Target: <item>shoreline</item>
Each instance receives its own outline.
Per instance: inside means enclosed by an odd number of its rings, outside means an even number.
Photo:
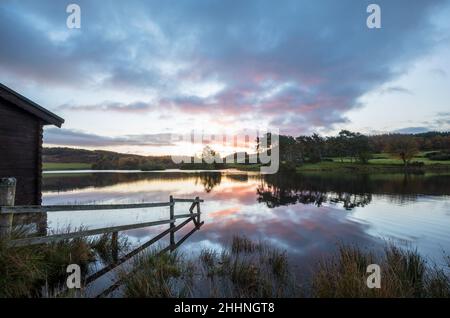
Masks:
[[[343,172],[366,173],[401,173],[420,174],[430,172],[450,172],[450,164],[434,164],[419,166],[411,166],[406,168],[402,165],[390,164],[370,164],[348,163],[326,162],[316,164],[306,164],[295,169],[297,173],[311,172],[330,173]]]
[[[308,163],[295,167],[295,173],[315,172],[322,173],[346,173],[350,172],[357,173],[404,173],[419,174],[428,172],[443,173],[450,172],[450,164],[444,164],[440,163],[434,164],[426,164],[422,166],[411,166],[406,168],[400,164],[376,164],[372,163],[366,164],[342,162],[332,162],[325,161],[314,164]],[[210,168],[206,167],[201,169],[188,169],[184,167],[177,169],[170,168],[166,169],[145,170],[129,169],[92,169],[88,167],[70,163],[68,164],[57,164],[54,168],[48,164],[44,164],[43,173],[48,174],[57,173],[61,171],[67,171],[83,173],[96,172],[102,173],[111,172],[134,173],[157,172],[161,173],[168,172],[218,172],[230,170],[256,172],[260,170],[261,165],[257,164],[244,165],[236,164],[230,164],[226,165],[222,168]],[[292,167],[290,172],[294,172]]]

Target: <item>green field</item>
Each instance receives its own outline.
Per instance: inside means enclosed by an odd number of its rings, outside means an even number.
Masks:
[[[46,171],[67,170],[87,170],[91,169],[92,164],[82,163],[43,163],[43,170]]]
[[[378,154],[374,154],[370,160],[369,159],[369,164],[382,165],[403,165],[402,160],[394,158],[385,153],[380,153]],[[412,159],[411,162],[422,162],[426,165],[434,165],[439,164],[450,165],[450,161],[443,161],[431,160],[425,157],[427,152],[421,152]],[[349,158],[338,158],[335,157],[331,158],[334,162],[343,163],[352,163],[352,160]]]
[[[404,165],[400,159],[393,158],[386,154],[383,153],[379,154],[374,154],[367,164],[363,164],[355,162],[349,158],[327,158],[334,161],[324,161],[317,163],[306,163],[297,167],[297,172],[312,171],[348,171],[371,172],[380,172],[398,170],[403,170]],[[410,161],[415,162],[423,162],[424,166],[419,169],[430,171],[435,170],[450,170],[450,161],[432,161],[425,157],[425,153],[420,153]],[[91,169],[91,164],[83,163],[43,163],[43,170],[47,171],[64,170],[87,170]],[[236,169],[246,171],[259,171],[261,165],[257,164],[246,165],[242,164],[226,164],[224,168],[231,169]]]
[[[297,172],[350,172],[373,173],[398,172],[404,171],[403,165],[397,164],[377,164],[371,163],[367,164],[353,163],[327,162],[322,162],[315,164],[305,164],[296,168]],[[438,164],[434,165],[430,164],[416,169],[429,172],[436,171],[436,172],[443,171],[450,171],[450,164]]]
[[[318,171],[347,171],[370,172],[391,172],[397,170],[403,170],[404,165],[402,160],[390,157],[386,154],[374,154],[372,159],[370,159],[368,164],[363,164],[352,161],[350,158],[327,158],[334,161],[323,161],[319,163],[307,163],[297,167],[297,172]],[[450,161],[432,161],[425,157],[425,153],[420,153],[410,161],[415,162],[423,162],[424,166],[418,169],[430,171],[450,170]]]
[[[88,170],[92,169],[92,165],[85,163],[43,163],[43,170],[46,171],[72,170]],[[229,169],[235,169],[249,171],[255,171],[259,170],[260,166],[259,164],[243,165],[245,164],[226,164],[224,168]],[[159,170],[163,170],[165,167],[160,167],[157,169],[147,169],[142,171]],[[189,165],[184,168],[189,169]],[[191,168],[194,169],[196,168]]]

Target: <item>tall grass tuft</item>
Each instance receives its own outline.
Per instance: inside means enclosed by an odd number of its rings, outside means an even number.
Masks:
[[[187,258],[179,254],[160,254],[152,253],[141,258],[137,265],[137,273],[126,277],[125,284],[125,296],[130,297],[179,297],[183,296],[222,297],[285,297],[297,295],[294,280],[289,267],[286,253],[278,250],[264,243],[256,243],[244,237],[234,237],[231,246],[221,252],[203,248],[197,259]]]
[[[319,264],[318,268],[313,275],[312,290],[312,296],[319,297],[346,297],[353,298],[376,297],[390,298],[437,297],[450,297],[450,283],[449,278],[443,270],[433,266],[428,266],[426,261],[416,250],[404,250],[394,246],[387,246],[382,255],[377,257],[370,252],[363,251],[358,247],[341,246],[336,255],[327,258]],[[381,271],[381,288],[368,288],[366,284],[367,276],[366,269],[369,264],[379,264]]]
[[[125,274],[125,288],[124,293],[126,297],[141,298],[157,298],[180,297],[186,297],[190,296],[190,287],[192,278],[189,265],[178,253],[167,253],[159,254],[154,251],[151,251],[139,257],[138,258],[135,265],[138,269],[131,274]]]
[[[87,272],[90,264],[96,261],[96,252],[99,254],[106,252],[109,247],[108,243],[103,236],[87,238],[87,237],[70,239],[52,243],[20,247],[8,247],[9,240],[5,238],[0,238],[0,297],[46,297],[50,295],[57,295],[67,276],[66,269],[69,264],[79,264],[83,277]],[[21,238],[27,235],[26,231],[16,228],[12,234],[12,238]],[[71,229],[69,227],[59,233],[68,233],[83,229]],[[126,245],[124,239],[119,238],[119,248],[124,248]]]
[[[37,281],[45,280],[45,269],[42,265],[44,262],[44,255],[40,253],[34,253],[28,248],[18,248],[14,250],[8,248],[6,240],[0,239],[0,298],[19,297],[32,297],[38,295],[33,290],[35,289]]]
[[[90,245],[100,258],[102,260],[106,263],[111,263],[115,262],[113,255],[113,251],[116,249],[122,252],[129,250],[130,244],[126,236],[122,235],[118,235],[117,242],[117,246],[114,246],[113,238],[111,233],[106,233],[94,238],[90,240]]]
[[[335,254],[327,257],[318,263],[311,277],[311,284],[300,287],[297,283],[285,251],[280,250],[265,242],[255,242],[245,237],[235,236],[230,245],[221,250],[203,249],[198,256],[187,257],[177,252],[163,253],[148,251],[136,257],[131,274],[122,273],[124,297],[229,297],[233,298],[272,297],[348,297],[352,298],[375,297],[397,298],[402,297],[450,297],[450,259],[447,258],[449,269],[445,270],[435,265],[431,266],[416,250],[405,250],[389,244],[382,253],[375,254],[356,246],[339,246]],[[81,294],[60,293],[58,287],[66,279],[66,266],[73,263],[79,264],[84,274],[99,254],[103,260],[108,258],[113,247],[110,236],[104,235],[98,237],[73,239],[55,243],[13,248],[8,247],[6,240],[0,238],[0,297],[79,297]],[[367,288],[367,266],[371,264],[378,264],[381,269],[381,289]],[[119,238],[119,248],[126,248],[126,240]]]

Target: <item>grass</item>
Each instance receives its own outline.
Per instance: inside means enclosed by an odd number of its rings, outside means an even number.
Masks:
[[[228,247],[221,251],[204,249],[195,257],[187,257],[177,252],[163,253],[148,251],[135,259],[133,274],[121,273],[124,280],[123,297],[224,297],[239,298],[298,297],[357,298],[372,297],[395,298],[401,297],[418,298],[450,297],[450,272],[429,263],[417,251],[401,249],[388,244],[382,253],[374,253],[356,246],[340,245],[335,254],[326,256],[314,268],[310,283],[299,285],[293,273],[286,253],[264,242],[254,242],[243,236],[235,236]],[[58,294],[58,286],[62,286],[67,275],[65,271],[67,265],[75,263],[80,266],[84,274],[97,255],[108,254],[112,247],[110,236],[106,234],[92,239],[83,238],[63,241],[57,243],[8,249],[6,240],[0,240],[0,298],[9,297],[74,297],[82,295],[82,293]],[[366,271],[369,264],[378,264],[381,269],[381,288],[368,289],[366,282],[369,275]],[[122,247],[127,241],[119,240]],[[450,259],[446,260],[450,267]]]
[[[154,250],[137,259],[135,265],[139,270],[126,277],[125,289],[124,293],[127,297],[138,298],[148,298],[189,297],[190,293],[190,287],[192,283],[191,265],[183,259],[176,253],[168,253],[158,254]]]
[[[4,238],[0,239],[0,298],[35,297],[41,297],[57,295],[67,277],[66,269],[69,264],[78,264],[81,269],[82,275],[86,274],[90,264],[94,262],[108,250],[111,245],[111,241],[106,234],[101,236],[86,238],[78,238],[46,244],[11,248],[7,246],[8,240]],[[120,236],[118,242],[119,249],[128,247],[127,242]],[[25,235],[23,231],[15,230],[13,234],[13,238],[19,238]],[[70,227],[62,232],[73,232]]]
[[[327,258],[319,264],[317,269],[313,276],[312,291],[312,296],[316,297],[337,298],[363,298],[367,297],[398,298],[411,298],[450,297],[450,277],[441,269],[428,265],[426,260],[414,250],[403,250],[393,246],[387,246],[382,255],[375,255],[369,251],[364,251],[356,246],[341,246],[336,255]],[[381,288],[368,288],[366,282],[368,275],[366,269],[369,264],[378,264],[381,269]]]
[[[301,286],[296,284],[286,253],[278,250],[265,243],[251,241],[245,237],[234,237],[230,247],[221,252],[205,248],[196,259],[187,258],[180,254],[157,254],[153,252],[142,256],[137,263],[137,274],[125,278],[125,297],[229,297],[233,298],[248,297],[299,297],[356,298],[375,297],[392,298],[405,297],[409,298],[450,297],[450,277],[443,270],[431,265],[414,250],[404,250],[391,245],[386,247],[383,253],[378,254],[353,246],[340,246],[336,254],[328,256],[318,263],[312,275],[310,284]],[[381,269],[381,288],[369,289],[366,283],[369,275],[366,271],[369,264],[379,264]]]
[[[244,171],[259,171],[261,167],[261,164],[246,164],[232,163],[228,163],[224,165],[226,169],[234,169]]]
[[[126,297],[234,297],[287,297],[296,295],[294,281],[287,260],[286,253],[271,247],[264,243],[255,243],[244,237],[235,237],[230,247],[221,252],[208,249],[204,249],[196,259],[191,259],[176,253],[159,255],[153,252],[148,253],[140,257],[136,264],[138,269],[135,274],[126,277],[124,293]]]
[[[355,170],[364,172],[379,171],[389,171],[403,169],[403,164],[402,160],[394,158],[387,153],[378,153],[373,155],[367,164],[354,163],[354,159],[348,158],[336,158],[338,157],[328,158],[334,161],[325,161],[312,164],[308,163],[304,164],[297,168],[297,171],[344,171]],[[194,170],[199,169],[207,170],[224,169],[234,169],[244,171],[259,171],[262,164],[249,164],[227,163],[218,168],[213,165],[198,164],[196,165],[190,164],[180,165],[180,169]],[[421,162],[425,165],[420,169],[431,170],[435,170],[450,169],[450,161],[436,161],[428,159],[425,155],[431,151],[418,153],[411,161],[416,162]],[[92,165],[87,163],[43,163],[43,170],[49,171],[66,170],[88,170],[92,169]],[[149,164],[142,167],[143,171],[165,170],[166,166],[159,164]]]
[[[402,160],[385,157],[385,154],[379,154],[374,158],[369,160],[369,164],[364,164],[352,162],[351,163],[349,158],[344,158],[341,163],[341,158],[329,158],[334,161],[324,161],[317,163],[307,163],[297,167],[297,172],[350,172],[348,171],[365,173],[378,172],[387,172],[404,171],[404,166]],[[419,169],[425,171],[446,171],[450,170],[450,161],[432,161],[424,157],[418,157],[411,160],[415,162],[423,162],[425,166],[419,167],[412,167],[415,169]]]
[[[113,255],[112,250],[122,251],[126,251],[130,248],[130,244],[126,236],[119,235],[117,239],[117,245],[114,244],[111,233],[106,233],[101,235],[90,241],[90,245],[92,249],[96,252],[97,256],[106,263],[114,263]]]
[[[46,171],[50,171],[69,170],[87,170],[91,169],[92,165],[87,163],[43,163],[43,170]]]
[[[74,170],[92,170],[92,164],[84,163],[43,163],[43,171],[51,171]],[[241,164],[235,163],[233,164],[225,164],[222,169],[234,169],[244,171],[259,171],[261,164]],[[180,166],[180,169],[184,169],[193,170],[198,169],[213,170],[218,169],[211,165],[210,166],[200,165],[196,166],[192,165],[188,165]],[[168,168],[163,165],[153,164],[149,164],[142,167],[142,171],[151,171],[164,170]]]
[[[164,170],[167,168],[163,165],[157,164],[152,163],[154,164],[144,164],[141,168],[142,171],[159,171]]]
[[[400,159],[394,158],[387,153],[378,153],[372,155],[372,159],[369,160],[369,164],[378,165],[396,165],[403,166],[403,161]],[[445,160],[439,161],[431,160],[426,157],[427,152],[420,152],[410,161],[415,162],[422,162],[426,165],[450,165],[450,161],[443,161]],[[354,159],[348,158],[340,158],[334,157],[332,158],[328,158],[333,160],[333,162],[340,163],[354,163]]]
[[[48,286],[49,289],[57,288],[66,278],[66,269],[69,264],[78,264],[84,272],[90,262],[94,261],[94,255],[85,239],[77,239],[70,241],[65,241],[53,244],[43,245],[31,247],[7,248],[5,241],[0,241],[0,297],[39,297],[43,286]]]

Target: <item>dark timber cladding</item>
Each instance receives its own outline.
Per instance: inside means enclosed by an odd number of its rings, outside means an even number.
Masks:
[[[43,125],[55,125],[59,127],[64,123],[64,120],[14,91],[5,86],[0,83],[0,178],[7,177],[15,177],[17,180],[16,196],[15,205],[41,205],[42,160]]]

